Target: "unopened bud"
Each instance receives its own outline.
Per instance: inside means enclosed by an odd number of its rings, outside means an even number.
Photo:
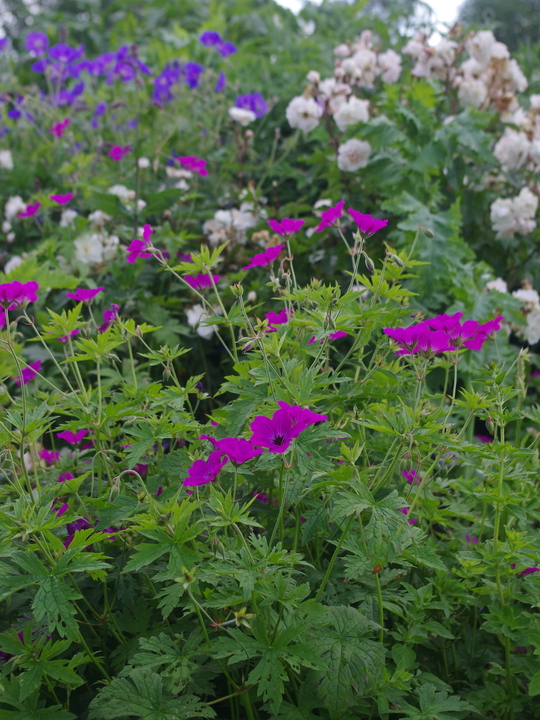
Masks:
[[[401,268],[405,268],[405,266],[401,258],[393,253],[388,252],[387,255],[390,261],[397,265]]]
[[[372,273],[375,271],[375,266],[371,258],[364,253],[365,264],[368,271]]]
[[[419,228],[421,229],[425,236],[429,238],[429,239],[433,239],[436,237],[435,236],[432,230],[429,229],[424,227]]]
[[[247,297],[248,302],[255,302],[257,298],[257,294],[256,291],[252,291],[254,290],[250,291],[249,290]]]
[[[230,288],[232,293],[237,297],[241,297],[243,294],[243,288],[241,284],[237,282],[231,284]]]

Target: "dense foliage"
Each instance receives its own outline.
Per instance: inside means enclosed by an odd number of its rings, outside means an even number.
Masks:
[[[298,18],[268,2],[226,6],[187,3],[181,23],[160,4],[103,4],[96,12],[105,32],[59,4],[42,13],[43,26],[1,41],[0,199],[3,207],[0,288],[0,543],[0,718],[27,719],[204,718],[307,720],[397,717],[421,720],[540,718],[540,584],[538,486],[540,313],[537,214],[540,160],[540,97],[525,52],[517,60],[490,31],[467,32],[458,25],[435,45],[424,28],[408,28],[405,3],[308,6]],[[67,21],[58,31],[52,20],[59,11]]]

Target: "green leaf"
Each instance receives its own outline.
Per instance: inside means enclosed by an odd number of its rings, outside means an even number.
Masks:
[[[177,202],[183,194],[182,190],[173,188],[160,191],[162,192],[149,193],[147,203],[143,211],[145,215],[160,213],[169,208]]]
[[[540,695],[540,671],[537,671],[530,681],[528,692],[529,696],[533,696]]]
[[[188,695],[176,697],[163,692],[162,678],[156,673],[146,668],[137,668],[131,672],[129,678],[114,678],[109,686],[101,690],[90,706],[89,718],[93,720],[113,720],[117,718],[139,718],[145,720],[187,720],[191,718],[212,718],[216,715],[212,708],[201,702],[199,698],[193,695]]]

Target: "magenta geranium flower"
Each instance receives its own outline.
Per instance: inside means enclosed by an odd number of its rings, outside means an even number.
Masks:
[[[82,302],[89,303],[95,298],[97,294],[105,289],[104,287],[100,287],[95,289],[78,289],[74,292],[70,292],[66,293],[66,297],[70,298],[78,302]]]
[[[275,261],[285,246],[286,245],[278,245],[268,248],[265,252],[257,254],[251,259],[248,265],[243,267],[242,270],[247,270],[256,267],[261,267],[270,265],[274,261]]]
[[[37,214],[38,211],[41,206],[41,202],[35,202],[37,203],[27,205],[25,210],[18,213],[18,217],[22,218],[31,217]]]
[[[478,542],[478,538],[471,536],[468,534],[466,534],[465,537],[467,543],[473,544],[477,544]]]
[[[408,518],[408,522],[410,525],[414,525],[418,520],[417,518],[413,519]],[[401,512],[405,515],[408,515],[409,511],[409,509],[407,508],[400,508]]]
[[[12,379],[15,380],[18,386],[25,385],[36,377],[37,373],[41,371],[42,362],[41,360],[37,360],[21,370],[21,375],[13,377]]]
[[[112,303],[111,306],[112,310],[107,310],[103,311],[103,323],[99,328],[99,332],[103,333],[114,323],[118,316],[119,305]]]
[[[201,439],[206,439],[213,443],[215,448],[223,453],[230,461],[234,465],[238,467],[254,457],[261,455],[265,451],[255,448],[251,442],[242,438],[226,438],[218,440],[206,435],[201,435]]]
[[[227,458],[222,458],[223,453],[219,450],[215,450],[210,455],[207,461],[201,459],[194,461],[188,471],[188,476],[183,483],[184,487],[200,486],[213,481],[227,462]]]
[[[186,156],[180,157],[180,156],[175,159],[187,170],[196,173],[204,177],[208,176],[208,171],[206,168],[206,160],[203,159],[197,156]]]
[[[287,323],[292,313],[285,308],[278,313],[271,311],[266,314],[265,317],[268,321],[268,329],[265,331],[268,333],[277,331],[277,326]]]
[[[141,258],[152,257],[152,253],[145,252],[150,241],[150,238],[153,233],[152,227],[146,223],[143,228],[143,240],[137,238],[133,240],[127,248],[128,256],[128,263],[133,264],[137,258]]]
[[[131,152],[131,146],[127,145],[123,146],[115,145],[111,149],[107,155],[117,162],[124,158],[128,154]]]
[[[184,279],[192,288],[198,290],[202,290],[207,288],[212,287],[212,281],[208,275],[203,273],[200,273],[195,276],[189,275],[185,276]],[[220,276],[212,276],[214,283],[217,283],[221,279]]]
[[[328,340],[330,341],[348,336],[347,332],[341,331],[337,331],[334,333],[329,333]],[[307,344],[309,345],[313,344],[317,342],[315,336],[312,336]],[[324,341],[324,339],[321,339],[318,341],[321,345]]]
[[[69,504],[65,503],[64,503],[57,509],[56,513],[57,517],[59,517],[69,510]]]
[[[485,342],[493,337],[494,333],[501,329],[501,323],[504,318],[503,316],[498,316],[498,317],[478,326],[474,336],[464,342],[463,345],[470,349],[477,350],[481,349],[484,343]]]
[[[67,472],[60,474],[58,478],[58,482],[65,482],[74,478],[74,477],[70,472]]]
[[[60,457],[60,451],[53,451],[45,449],[41,449],[38,454],[40,459],[44,460],[47,465],[52,465],[59,461]]]
[[[529,567],[517,573],[518,578],[519,577],[527,575],[538,572],[540,572],[540,568],[533,567]]]
[[[321,217],[321,222],[314,232],[320,232],[327,227],[336,226],[343,213],[343,208],[346,201],[340,201],[334,206],[322,212]]]
[[[493,442],[493,437],[485,435],[475,435],[474,437],[480,441],[480,442],[488,444]]]
[[[63,136],[65,130],[71,121],[68,117],[66,119],[60,122],[55,124],[52,128],[49,129],[49,132],[60,138]]]
[[[466,344],[466,342],[471,340],[476,333],[479,326],[478,321],[469,320],[462,323],[459,321],[464,313],[457,313],[451,316],[444,314],[426,320],[425,324],[433,330],[443,330],[448,336],[450,344],[456,348]]]
[[[328,419],[326,415],[321,415],[299,406],[291,406],[279,400],[279,410],[275,411],[271,419],[265,416],[256,416],[250,425],[253,434],[250,441],[253,446],[264,447],[274,453],[284,453],[289,447],[291,442],[296,438],[310,425]]]
[[[56,338],[59,340],[63,343],[67,342],[69,338],[73,338],[74,337],[81,332],[80,331],[79,329],[74,329],[67,335],[60,337]]]
[[[31,281],[24,283],[17,281],[0,284],[0,306],[9,310],[28,304],[26,303],[35,302],[39,299],[36,292],[39,288],[39,284],[35,281]]]
[[[354,219],[362,235],[367,237],[373,234],[379,230],[387,226],[389,220],[382,220],[375,218],[369,214],[363,214],[353,209],[348,208],[348,212]]]
[[[66,441],[72,445],[76,445],[80,443],[85,436],[88,435],[89,431],[83,429],[75,432],[68,430],[56,433],[57,437]]]
[[[254,490],[253,492],[253,496],[258,500],[266,504],[269,504],[271,498],[267,495],[265,493],[261,493]],[[273,498],[272,497],[272,502],[274,506],[279,506],[279,502],[278,502]]]
[[[416,470],[402,470],[402,475],[409,483],[414,484],[421,484],[422,479],[419,474]]]
[[[426,323],[421,323],[407,328],[387,328],[382,331],[396,341],[401,347],[396,351],[398,355],[404,355],[417,353],[427,357],[433,357],[434,355],[455,349],[450,343],[450,339],[447,333],[442,330],[433,331],[428,327]]]
[[[72,199],[74,197],[74,193],[67,193],[65,194],[60,194],[50,195],[49,198],[55,202],[60,205],[65,205],[69,203]]]
[[[298,232],[305,223],[305,220],[299,220],[283,218],[281,221],[273,220],[268,221],[268,225],[277,233],[283,236],[288,236],[294,233]]]

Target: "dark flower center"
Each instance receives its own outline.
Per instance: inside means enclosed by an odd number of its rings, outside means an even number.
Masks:
[[[274,441],[273,441],[275,445],[279,445],[283,444],[285,440],[284,436],[278,435],[274,437]]]

